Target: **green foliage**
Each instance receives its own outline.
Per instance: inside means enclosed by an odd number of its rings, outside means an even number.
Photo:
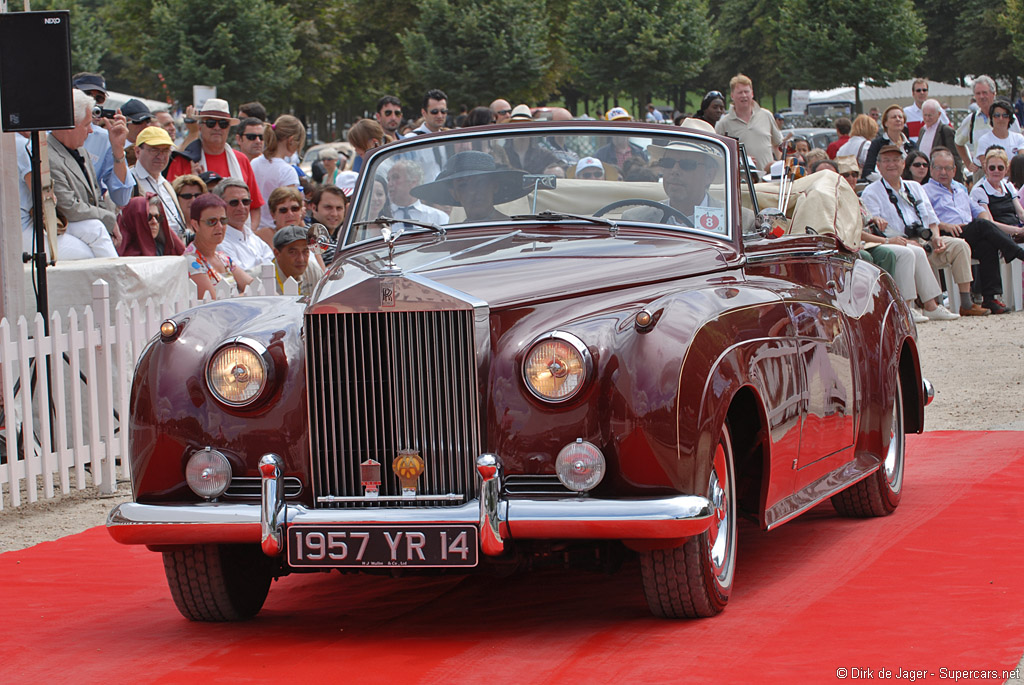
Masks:
[[[643,102],[646,93],[656,90],[665,90],[698,74],[708,59],[714,35],[708,19],[708,7],[705,0],[635,0],[629,3],[618,0],[576,0],[564,27],[567,43],[574,62],[573,80],[593,95],[615,95],[627,92]]]
[[[925,52],[918,70],[918,75],[934,80],[950,82],[958,80],[966,74],[954,48],[958,43],[962,29],[959,18],[959,13],[963,0],[922,0],[917,3],[917,10],[923,21],[927,34]]]
[[[102,61],[106,55],[109,36],[105,23],[97,16],[91,3],[86,0],[49,0],[32,2],[32,11],[66,9],[70,11],[71,54],[71,65],[72,73],[83,71],[98,72]],[[10,2],[10,10],[18,9],[21,2]]]
[[[172,94],[182,102],[190,102],[193,84],[217,85],[219,97],[225,98],[233,105],[257,99],[269,105],[286,105],[290,99],[288,94],[300,76],[296,63],[299,53],[294,47],[294,20],[286,7],[276,6],[266,0],[222,0],[212,3],[207,0],[156,0],[150,15],[150,26],[162,27],[159,31],[137,36],[139,52],[145,65],[154,73],[162,74]]]
[[[925,30],[911,0],[863,0],[853,3],[842,0],[782,0],[778,36],[780,54],[792,88],[827,88],[843,85],[858,85],[862,79],[872,84],[881,84],[912,76],[924,53]]]
[[[718,16],[715,22],[717,34],[730,39],[716,41],[707,75],[718,90],[726,93],[728,81],[736,74],[743,73],[753,80],[756,97],[760,98],[788,86],[784,76],[778,41],[781,4],[774,0],[723,0],[717,4]]]
[[[469,0],[424,0],[420,5],[420,21],[400,37],[410,75],[421,93],[430,88],[441,88],[449,96],[449,104],[466,103],[487,103],[499,96],[514,101],[532,101],[546,96],[553,85],[546,79],[550,65],[550,53],[548,47],[548,24],[541,4],[533,0],[512,0],[483,4]]]
[[[1014,82],[1024,69],[1024,39],[1021,35],[1022,20],[1024,15],[1020,0],[1003,0],[999,2],[979,2],[975,0],[966,0],[961,3],[959,41],[955,55],[967,74],[987,74],[1000,81]]]

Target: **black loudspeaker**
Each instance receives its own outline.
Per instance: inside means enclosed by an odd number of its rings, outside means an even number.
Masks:
[[[68,10],[0,13],[0,112],[2,116],[2,128],[4,132],[62,129],[74,128],[70,54],[70,23]]]

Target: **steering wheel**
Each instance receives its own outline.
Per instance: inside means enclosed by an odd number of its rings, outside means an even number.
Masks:
[[[669,218],[673,217],[683,226],[692,228],[693,225],[689,218],[681,212],[666,204],[646,199],[637,198],[620,200],[607,204],[591,215],[597,217],[602,216],[610,211],[623,207],[630,206],[648,206],[662,211],[662,215],[659,223],[667,223]]]

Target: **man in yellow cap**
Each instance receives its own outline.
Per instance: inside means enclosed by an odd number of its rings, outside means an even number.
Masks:
[[[178,203],[177,196],[169,182],[161,175],[167,166],[174,143],[165,129],[157,126],[149,126],[139,132],[135,142],[136,156],[136,164],[130,169],[136,180],[137,194],[154,193],[159,197],[170,227],[183,237],[187,232],[185,219]]]

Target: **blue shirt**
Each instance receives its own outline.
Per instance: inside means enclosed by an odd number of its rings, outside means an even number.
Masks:
[[[983,209],[977,201],[970,196],[965,186],[953,179],[951,188],[947,188],[932,177],[924,188],[926,193],[940,222],[952,224],[967,224],[980,215]]]
[[[100,185],[101,193],[109,192],[111,200],[119,207],[125,206],[131,199],[135,185],[135,178],[131,173],[127,173],[124,183],[114,174],[114,161],[108,132],[104,129],[93,124],[92,129],[83,147],[88,152]]]

